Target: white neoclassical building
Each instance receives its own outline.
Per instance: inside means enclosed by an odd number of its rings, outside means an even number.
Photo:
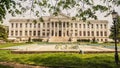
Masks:
[[[9,24],[10,22],[9,29],[9,38],[12,38],[23,41],[24,39],[24,41],[30,39],[28,38],[35,39],[43,39],[43,41],[54,42],[65,42],[72,41],[74,42],[78,40],[76,39],[86,39],[93,40],[93,37],[96,41],[100,42],[104,42],[108,41],[108,35],[109,37],[108,33],[109,29],[108,28],[108,21],[104,20],[89,20],[89,23],[83,22],[83,21],[78,19],[74,20],[72,20],[72,18],[63,14],[59,14],[58,16],[49,16],[43,17],[44,21],[45,22],[40,22],[38,18],[37,20],[36,18],[37,23],[33,22],[35,19],[10,19]]]

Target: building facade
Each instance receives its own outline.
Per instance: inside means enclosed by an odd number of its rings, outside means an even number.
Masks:
[[[74,20],[72,20],[72,18],[67,16],[63,14],[59,14],[58,16],[53,16],[43,17],[43,22],[40,22],[39,19],[12,19],[8,22],[10,23],[9,30],[9,38],[14,38],[21,41],[27,41],[29,38],[34,39],[43,39],[43,41],[54,42],[65,42],[72,41],[74,42],[78,40],[79,39],[87,39],[92,40],[94,39],[99,42],[107,42],[108,40],[108,35],[109,37],[108,33],[109,29],[108,31],[108,21],[104,20],[89,20],[89,23],[85,22],[82,22],[84,21],[78,19]],[[35,20],[37,22],[32,22]]]

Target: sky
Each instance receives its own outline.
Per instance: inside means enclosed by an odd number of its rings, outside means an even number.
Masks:
[[[23,14],[16,17],[13,17],[9,14],[6,15],[6,19],[5,19],[3,24],[5,25],[9,25],[9,21],[8,23],[9,19],[13,18],[27,18],[31,17],[30,14],[30,12],[25,13],[27,14]],[[112,16],[110,15],[107,17],[103,17],[109,12],[104,13],[98,12],[96,14],[98,18],[98,20],[108,20],[109,24],[109,29],[112,24]],[[120,14],[120,6],[118,7],[114,7],[115,11],[118,12],[119,16]],[[95,0],[95,3],[98,4],[102,4],[99,0]],[[76,11],[72,10],[69,12],[72,13]],[[30,3],[25,3],[25,5],[26,5]],[[63,13],[66,13],[64,10]],[[25,17],[23,17],[23,16],[24,16]]]

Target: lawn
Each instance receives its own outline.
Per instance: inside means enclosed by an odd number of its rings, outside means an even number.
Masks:
[[[29,43],[0,43],[0,48],[8,47],[15,46],[28,44]]]
[[[0,50],[0,61],[15,62],[25,64],[35,65],[48,66],[54,68],[62,67],[67,68],[116,68],[116,66],[114,60],[114,54],[112,53],[96,54],[77,54],[73,53],[75,54],[69,53],[52,53],[36,54],[13,54],[8,50]],[[8,43],[6,44],[0,44],[0,48],[2,48],[12,46],[23,45],[27,43]],[[4,67],[2,68],[8,68],[6,67],[2,66]],[[1,64],[0,67],[2,67]],[[120,68],[120,65],[119,66]]]
[[[64,53],[52,53],[36,54],[11,54],[10,51],[5,50],[1,50],[0,55],[0,61],[16,62],[19,63],[25,64],[38,65],[45,66],[49,66],[53,68],[63,67],[68,68],[116,68],[116,66],[114,60],[114,54],[110,53],[112,54],[83,54],[85,55],[80,54]]]

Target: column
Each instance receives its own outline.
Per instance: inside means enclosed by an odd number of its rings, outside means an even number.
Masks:
[[[43,23],[40,23],[40,35],[42,38],[42,31]]]
[[[57,36],[59,36],[59,23],[57,21]]]
[[[54,37],[55,35],[55,31],[56,33],[55,28],[55,21],[54,23],[54,28],[53,26],[54,30],[53,29],[54,33]]]
[[[61,34],[62,32],[62,38],[63,36],[63,22],[61,22],[61,30],[62,28]]]
[[[49,37],[51,37],[52,31],[51,33],[52,27],[52,23],[50,21],[49,25],[50,29],[49,28],[50,34],[49,32]]]

